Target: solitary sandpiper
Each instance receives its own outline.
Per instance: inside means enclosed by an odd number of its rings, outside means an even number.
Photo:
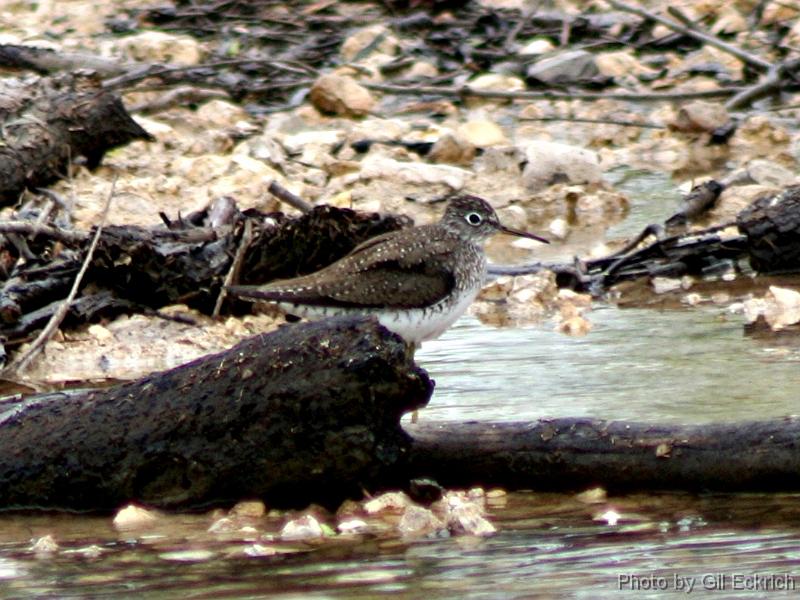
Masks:
[[[413,227],[392,232],[367,240],[342,259],[312,274],[256,286],[230,286],[230,292],[247,299],[272,301],[289,314],[314,319],[347,314],[374,315],[381,324],[414,345],[439,336],[461,316],[472,302],[483,284],[486,273],[486,260],[483,245],[488,238],[499,232],[546,242],[545,238],[506,227],[500,223],[495,211],[484,199],[464,194],[450,201],[442,218],[436,224]]]

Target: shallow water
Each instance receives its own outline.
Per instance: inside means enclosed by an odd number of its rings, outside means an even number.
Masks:
[[[799,412],[797,390],[800,379],[800,348],[780,345],[773,339],[761,339],[743,335],[743,318],[718,307],[681,310],[627,309],[601,306],[586,315],[595,327],[586,337],[571,338],[553,331],[552,323],[520,328],[496,329],[481,326],[474,317],[464,317],[438,340],[427,342],[417,354],[417,361],[428,370],[438,385],[430,404],[419,416],[433,420],[469,419],[494,421],[573,416],[586,416],[618,419],[693,423],[768,418]]]

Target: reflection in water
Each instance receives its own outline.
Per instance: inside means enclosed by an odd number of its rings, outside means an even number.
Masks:
[[[741,317],[725,317],[721,308],[664,311],[605,307],[586,314],[595,326],[588,336],[575,339],[553,331],[551,323],[525,328],[495,329],[481,326],[474,317],[464,317],[439,339],[425,343],[415,358],[428,371],[438,384],[428,407],[419,413],[421,418],[433,420],[520,420],[547,417],[589,417],[646,421],[666,421],[691,423],[771,418],[797,413],[800,350],[775,347],[769,339],[763,341],[744,336]]]

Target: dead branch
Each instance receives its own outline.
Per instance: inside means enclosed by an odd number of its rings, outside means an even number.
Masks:
[[[8,367],[8,371],[17,375],[23,372],[34,358],[38,355],[55,332],[63,320],[76,296],[87,269],[90,264],[105,223],[114,195],[116,184],[116,176],[112,181],[111,188],[98,224],[96,227],[95,232],[80,269],[74,280],[71,290],[57,311],[53,315],[47,324],[24,354],[22,355]]]
[[[526,91],[491,90],[475,89],[468,86],[424,86],[389,84],[369,82],[360,82],[365,87],[372,90],[400,95],[436,95],[448,97],[475,97],[500,99],[523,100],[557,99],[566,100],[595,100],[606,99],[636,102],[677,101],[683,100],[728,97],[742,91],[742,87],[732,87],[713,90],[706,90],[691,92],[638,93],[624,92],[608,92],[604,93],[582,92]]]
[[[268,185],[268,191],[279,200],[299,210],[304,213],[310,212],[313,208],[313,206],[301,198],[279,184],[274,180]]]
[[[608,0],[610,5],[617,9],[655,21],[678,33],[691,37],[730,54],[749,65],[761,71],[767,71],[772,65],[771,63],[723,41],[716,37],[683,25],[640,7],[628,4],[619,0]]]

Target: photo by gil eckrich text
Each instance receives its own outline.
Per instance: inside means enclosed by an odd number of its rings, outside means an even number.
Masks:
[[[621,573],[617,575],[617,589],[621,591],[681,591],[687,593],[703,591],[745,591],[758,592],[781,591],[794,591],[798,589],[798,575],[786,572],[764,573],[739,573],[731,572],[707,573],[692,575],[675,573]]]

